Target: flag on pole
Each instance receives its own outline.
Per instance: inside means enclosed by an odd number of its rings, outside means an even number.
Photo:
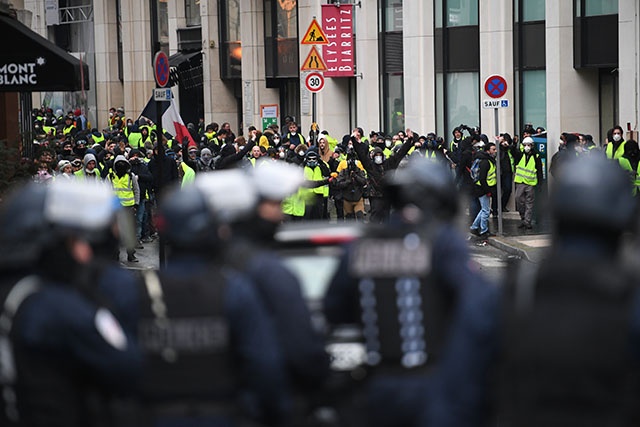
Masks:
[[[161,102],[163,110],[162,115],[162,127],[164,131],[172,135],[176,140],[178,142],[182,144],[186,137],[188,140],[188,146],[197,146],[184,123],[179,113],[177,105],[173,97],[169,102]],[[140,117],[144,117],[153,121],[157,116],[156,105],[157,103],[152,96],[140,115]]]

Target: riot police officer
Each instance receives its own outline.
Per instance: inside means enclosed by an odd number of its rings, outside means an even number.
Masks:
[[[140,355],[130,323],[117,320],[114,314],[126,312],[135,296],[133,283],[128,275],[117,274],[119,269],[96,270],[94,248],[111,239],[117,205],[109,188],[97,183],[57,181],[47,187],[30,185],[18,189],[4,201],[0,214],[0,245],[3,260],[14,265],[10,268],[3,261],[0,269],[3,273],[0,285],[0,385],[2,389],[0,420],[2,425],[69,426],[108,425],[115,415],[111,410],[115,394],[127,391],[137,378],[141,363]]]
[[[497,406],[499,423],[503,426],[577,426],[594,425],[627,426],[638,425],[640,413],[637,403],[640,398],[639,379],[640,298],[637,268],[626,264],[622,255],[622,237],[636,215],[636,206],[631,194],[628,176],[612,161],[599,156],[585,156],[566,163],[560,171],[550,199],[552,218],[556,226],[549,257],[536,268],[519,267],[510,275],[504,292],[503,333]],[[598,179],[593,179],[593,171],[598,171]]]
[[[140,389],[143,418],[152,425],[175,426],[190,425],[227,426],[237,421],[242,402],[250,402],[251,415],[259,418],[267,425],[284,425],[287,416],[288,402],[283,365],[273,327],[253,286],[245,277],[221,265],[220,261],[230,231],[223,221],[223,205],[217,204],[211,192],[220,188],[201,184],[201,179],[216,180],[227,188],[234,183],[226,179],[226,173],[239,171],[227,171],[199,176],[193,185],[173,190],[159,206],[159,229],[169,245],[170,255],[166,268],[158,272],[147,270],[142,291],[139,341],[147,362]],[[227,195],[232,198],[239,192],[231,191]]]
[[[367,353],[367,361],[371,374],[368,385],[367,426],[416,426],[431,403],[434,379],[445,350],[450,320],[456,307],[462,307],[473,288],[486,289],[487,283],[470,269],[466,242],[450,221],[457,211],[457,193],[450,173],[443,165],[419,157],[411,159],[406,167],[398,170],[389,181],[387,194],[393,195],[391,202],[397,208],[388,227],[371,228],[366,236],[350,247],[331,284],[324,300],[325,315],[331,324],[360,323]]]

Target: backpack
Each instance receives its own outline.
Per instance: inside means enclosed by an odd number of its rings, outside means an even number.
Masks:
[[[481,159],[477,158],[473,162],[470,169],[469,168],[469,173],[472,181],[475,183],[479,181],[480,177],[480,167]]]

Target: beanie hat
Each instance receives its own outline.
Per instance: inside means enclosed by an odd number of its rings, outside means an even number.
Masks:
[[[201,156],[205,157],[206,156],[211,156],[212,154],[210,149],[208,148],[203,148],[201,151]]]

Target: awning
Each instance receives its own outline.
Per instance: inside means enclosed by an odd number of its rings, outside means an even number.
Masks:
[[[0,13],[0,40],[4,40],[0,45],[0,91],[9,92],[59,91],[76,91],[89,89],[89,73],[87,65],[16,20]]]
[[[203,83],[202,52],[198,51],[194,52],[180,52],[170,56],[169,58],[170,68],[170,86],[178,85],[183,89],[190,89],[202,87]]]

